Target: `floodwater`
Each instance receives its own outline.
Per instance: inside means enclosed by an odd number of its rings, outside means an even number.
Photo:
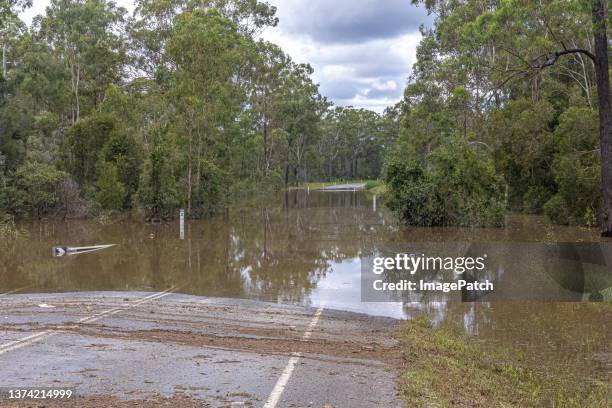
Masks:
[[[602,241],[595,230],[551,225],[541,216],[508,215],[507,227],[499,229],[409,228],[400,226],[380,200],[364,192],[293,191],[262,198],[241,198],[223,213],[211,219],[187,222],[182,240],[178,221],[160,225],[148,225],[138,220],[127,220],[103,224],[98,221],[37,222],[20,225],[23,235],[13,241],[0,243],[0,294],[18,289],[22,292],[117,291],[164,290],[173,285],[182,293],[203,296],[242,298],[315,306],[407,319],[418,313],[428,313],[438,325],[447,322],[458,323],[470,334],[486,342],[501,343],[521,351],[536,365],[550,361],[591,378],[608,379],[612,368],[612,354],[610,349],[612,306],[610,302],[610,242]],[[470,293],[411,293],[395,297],[396,302],[362,302],[362,267],[371,264],[373,256],[408,251],[413,248],[452,255],[489,253],[492,265],[490,278],[500,283],[499,297],[481,298]],[[84,246],[97,244],[117,244],[112,248],[72,256],[52,257],[52,246]]]

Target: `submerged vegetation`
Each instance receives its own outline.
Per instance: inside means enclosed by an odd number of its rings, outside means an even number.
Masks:
[[[410,225],[423,226],[498,226],[503,224],[505,209],[505,199],[502,178],[496,174],[491,159],[479,158],[462,140],[443,145],[430,154],[426,165],[414,160],[393,159],[387,166],[386,175],[390,191],[388,205],[398,216]]]

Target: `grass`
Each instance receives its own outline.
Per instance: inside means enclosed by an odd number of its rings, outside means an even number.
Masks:
[[[366,183],[365,189],[369,192],[377,195],[384,194],[386,191],[386,184],[379,180],[371,180]]]
[[[419,318],[407,322],[399,332],[399,336],[404,364],[404,370],[399,382],[400,393],[408,407],[440,408],[445,407],[561,407],[575,408],[592,407],[608,407],[610,398],[608,386],[602,383],[588,383],[581,378],[566,378],[551,370],[539,372],[522,365],[516,354],[499,346],[494,350],[486,349],[464,333],[459,327],[446,327],[433,329],[427,319]]]

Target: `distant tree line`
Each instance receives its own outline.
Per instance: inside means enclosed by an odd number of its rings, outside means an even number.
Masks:
[[[435,17],[434,27],[422,29],[423,38],[417,50],[417,58],[402,104],[400,137],[385,171],[389,187],[389,204],[407,223],[417,225],[502,225],[505,210],[546,214],[557,223],[601,226],[605,235],[612,233],[612,111],[610,103],[609,65],[611,45],[609,41],[610,19],[605,0],[532,1],[526,0],[482,1],[423,0],[412,3],[422,3]]]
[[[231,198],[232,193],[245,190],[280,188],[303,181],[379,177],[387,153],[399,135],[399,110],[390,109],[382,115],[362,109],[333,107],[319,92],[318,85],[312,81],[312,67],[296,63],[276,45],[258,39],[262,29],[277,25],[274,6],[254,0],[137,0],[133,17],[110,0],[52,0],[45,13],[35,18],[30,28],[17,17],[21,10],[32,5],[30,1],[11,0],[0,5],[0,43],[2,47],[2,71],[0,77],[0,212],[14,216],[81,216],[101,211],[144,210],[148,217],[170,217],[182,206],[194,218],[212,213]]]

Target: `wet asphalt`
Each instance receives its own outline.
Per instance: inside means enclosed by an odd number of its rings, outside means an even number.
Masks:
[[[122,401],[155,401],[160,398],[186,397],[197,406],[215,407],[242,406],[270,408],[271,394],[279,392],[279,379],[285,376],[290,359],[298,359],[277,398],[276,407],[398,407],[402,405],[396,396],[395,383],[401,361],[393,333],[400,322],[396,320],[322,309],[319,319],[313,319],[316,309],[254,301],[195,297],[169,292],[159,294],[134,292],[40,294],[13,294],[0,297],[0,377],[3,387],[54,387],[73,388],[85,407],[88,398],[106,398]]]

